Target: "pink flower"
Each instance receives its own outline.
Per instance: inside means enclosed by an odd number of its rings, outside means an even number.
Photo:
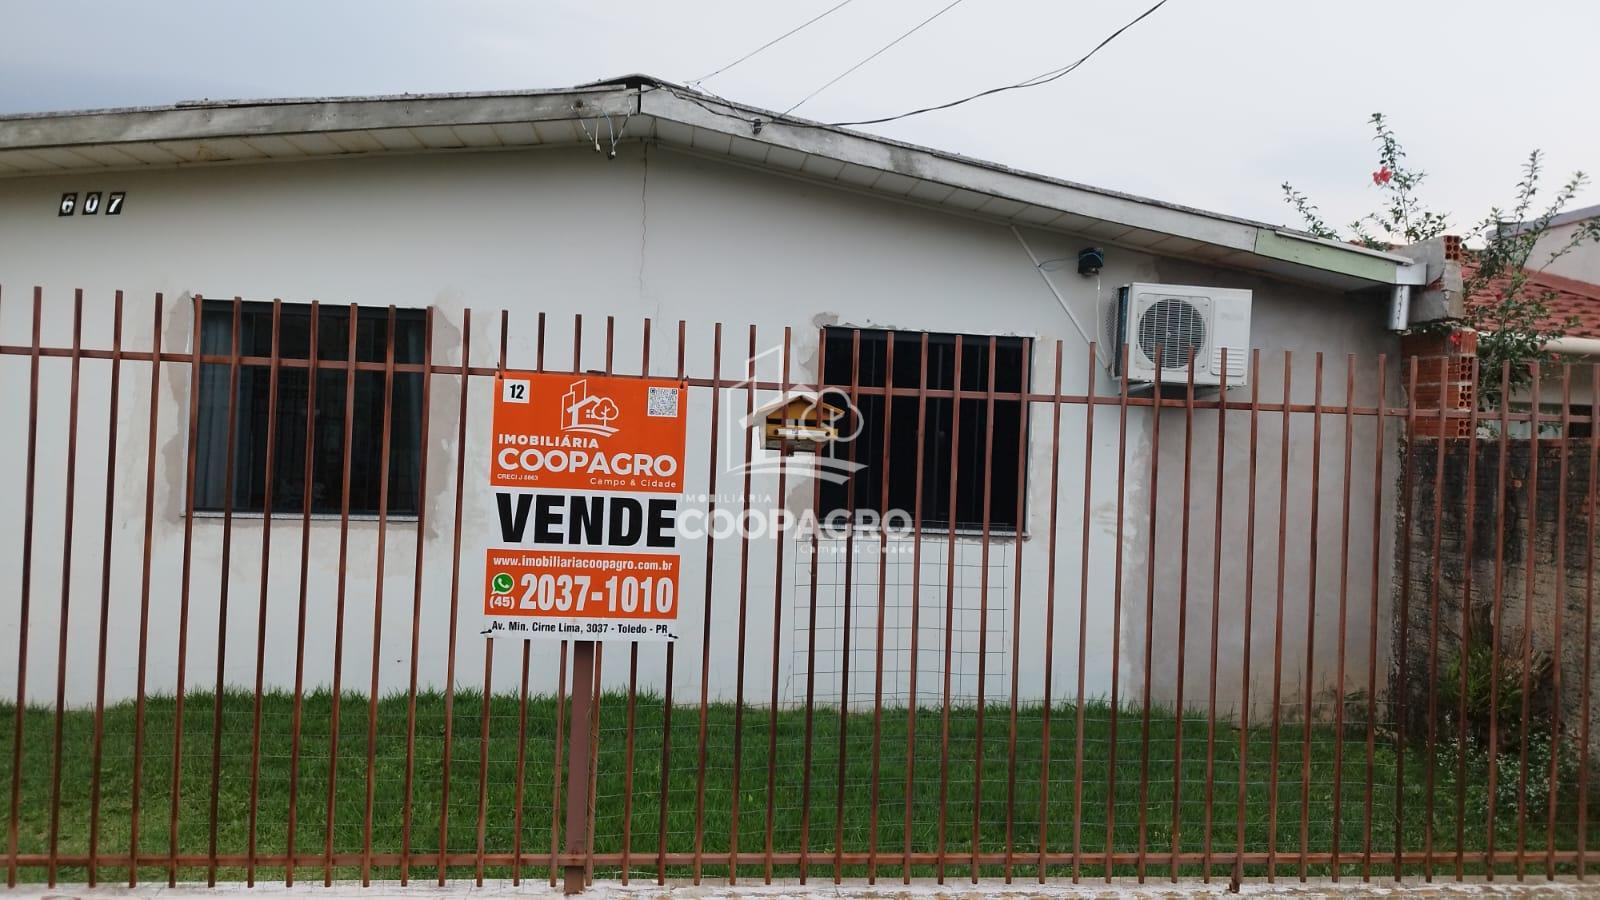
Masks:
[[[1375,185],[1382,186],[1388,184],[1392,178],[1393,172],[1385,165],[1381,165],[1380,168],[1372,173],[1372,178]]]

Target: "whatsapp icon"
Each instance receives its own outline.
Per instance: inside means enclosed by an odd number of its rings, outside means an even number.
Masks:
[[[498,594],[503,594],[508,593],[514,588],[514,580],[511,574],[502,572],[494,575],[491,582],[492,590]]]

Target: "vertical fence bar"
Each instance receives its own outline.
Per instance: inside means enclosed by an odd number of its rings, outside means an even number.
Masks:
[[[1236,854],[1229,886],[1236,891],[1243,877],[1243,860],[1246,843],[1246,812],[1248,793],[1249,725],[1252,651],[1257,491],[1257,475],[1260,399],[1260,350],[1252,349],[1250,360],[1250,388],[1247,499],[1243,598],[1244,602],[1241,665],[1241,697],[1239,709],[1239,777],[1236,817]]]
[[[332,879],[336,809],[338,759],[339,755],[342,689],[343,641],[347,587],[348,541],[350,506],[350,484],[352,477],[352,454],[358,324],[358,305],[350,304],[345,366],[344,416],[337,590],[334,616],[335,628],[329,735],[329,755],[323,873],[324,886],[330,886]]]
[[[186,681],[186,666],[190,589],[192,566],[192,547],[200,382],[200,369],[203,297],[195,294],[192,298],[193,323],[191,332],[189,426],[186,460],[186,477],[184,517],[184,544],[182,554],[178,648],[175,683],[172,773],[169,814],[169,844],[168,887],[176,885],[178,861],[178,829],[181,798],[182,746]]]
[[[706,540],[705,589],[703,614],[699,717],[699,727],[693,870],[693,881],[697,886],[700,882],[702,873],[707,753],[708,703],[712,603],[713,599],[715,540]],[[720,412],[722,323],[715,323],[713,341],[712,412],[709,429],[708,498],[707,522],[712,520],[716,507],[716,486],[718,459],[718,428]]]
[[[1459,658],[1463,662],[1469,658],[1472,635],[1472,596],[1477,481],[1480,380],[1479,360],[1475,355],[1471,361],[1469,384],[1471,401],[1466,432],[1467,464],[1466,504],[1464,526],[1462,577],[1463,588]],[[1459,882],[1464,879],[1465,850],[1466,774],[1468,667],[1463,664],[1457,666],[1459,672],[1458,693],[1459,701],[1457,743],[1457,782],[1455,879]]]
[[[588,787],[588,763],[591,748],[589,719],[593,712],[593,693],[597,682],[594,662],[595,645],[593,641],[573,640],[572,710],[567,784],[563,881],[563,893],[569,895],[581,892],[585,885],[585,864],[578,860],[587,846],[586,828],[588,813],[587,797],[582,796]]]
[[[924,469],[926,429],[926,406],[928,379],[928,332],[923,332],[920,337],[917,399],[916,456],[914,476],[912,568],[912,601],[910,651],[911,664],[908,688],[905,790],[905,808],[903,822],[903,852],[902,883],[910,884],[911,869],[914,782],[916,765],[916,716],[918,705],[918,675],[920,667],[921,550],[922,544]]]
[[[1214,504],[1211,614],[1208,689],[1202,868],[1202,880],[1209,884],[1212,867],[1212,823],[1215,763],[1218,659],[1219,653],[1221,583],[1227,422],[1227,381],[1229,348],[1221,346],[1219,365],[1221,375],[1216,409],[1218,418],[1216,487]]]
[[[1149,769],[1155,593],[1160,457],[1161,397],[1157,391],[1152,397],[1150,420],[1151,424],[1149,508],[1147,522],[1145,631],[1142,661],[1143,670],[1138,817],[1137,877],[1140,884],[1145,881],[1147,857],[1147,818],[1149,798]],[[1162,373],[1162,346],[1157,344],[1153,370]]]
[[[1366,709],[1366,741],[1362,857],[1362,882],[1370,882],[1373,842],[1374,792],[1375,777],[1377,666],[1379,632],[1381,569],[1384,512],[1383,495],[1386,425],[1388,409],[1386,357],[1381,353],[1377,358],[1376,406],[1373,469],[1373,526],[1371,530],[1371,561],[1368,660]]]
[[[558,678],[555,708],[555,737],[553,751],[553,781],[550,826],[550,844],[548,885],[553,888],[557,883],[562,779],[565,725],[567,655],[568,641],[559,641]],[[545,371],[545,333],[546,313],[540,312],[538,316],[538,331],[536,351],[536,367],[539,372]],[[572,371],[578,372],[575,357]]]
[[[764,831],[764,862],[763,879],[768,885],[772,882],[773,870],[779,683],[779,660],[781,652],[781,631],[783,588],[784,554],[787,538],[780,533],[774,537],[775,548],[771,690],[769,705],[768,763]],[[780,402],[786,402],[789,394],[792,335],[790,327],[784,326],[779,396]],[[787,510],[787,441],[779,446],[776,498],[780,509]]]
[[[251,763],[247,826],[246,879],[247,886],[254,886],[257,851],[257,827],[259,816],[261,741],[270,565],[271,532],[274,496],[276,440],[281,342],[281,301],[275,298],[272,305],[267,422],[263,479],[262,534],[257,620],[257,633],[251,737]]]
[[[492,678],[494,639],[487,636],[484,641],[485,649],[484,681],[480,715],[479,770],[479,785],[476,833],[475,885],[481,886],[483,882],[485,859],[486,822],[488,803],[488,750],[490,743],[490,715],[493,686]],[[508,310],[502,309],[500,315],[500,330],[497,375],[503,377],[506,370],[508,331]]]
[[[1175,681],[1172,822],[1169,865],[1171,882],[1176,883],[1178,876],[1178,858],[1181,845],[1182,774],[1183,764],[1183,727],[1185,714],[1184,691],[1187,634],[1191,495],[1194,412],[1194,390],[1195,348],[1188,351],[1184,409],[1183,482],[1181,492],[1178,610]]]
[[[1425,773],[1424,854],[1423,871],[1426,882],[1433,878],[1435,817],[1435,757],[1437,753],[1436,737],[1440,586],[1441,574],[1443,472],[1446,460],[1447,409],[1446,398],[1449,381],[1449,358],[1441,356],[1439,362],[1439,384],[1433,492],[1433,540],[1430,559],[1428,679],[1424,766]]]
[[[879,818],[884,666],[885,619],[887,590],[888,533],[883,519],[889,512],[889,448],[894,402],[894,332],[885,333],[884,421],[882,436],[878,533],[879,531],[878,590],[875,630],[875,674],[870,773],[867,881],[869,885],[876,883],[877,863],[877,835]]]
[[[591,743],[588,722],[594,706],[595,668],[595,647],[593,641],[574,641],[572,645],[572,705],[568,752],[564,854],[566,858],[562,866],[563,892],[568,895],[580,892],[586,884],[586,865],[575,860],[587,846],[585,831],[588,823],[587,791]],[[581,313],[574,316],[573,329],[572,372],[582,372],[582,330],[583,318]],[[558,767],[557,793],[561,790]]]
[[[1324,357],[1319,350],[1314,357],[1314,402],[1309,514],[1309,544],[1305,676],[1303,701],[1299,878],[1303,884],[1307,879],[1307,856],[1309,852],[1309,827],[1311,740],[1313,713],[1316,609],[1319,574],[1320,491]]]
[[[667,838],[667,828],[669,805],[671,722],[673,706],[673,687],[675,664],[675,642],[670,642],[666,649],[663,700],[662,737],[656,879],[658,885],[664,885],[666,868]],[[677,331],[677,378],[681,381],[685,378],[686,322],[679,319]]]
[[[748,614],[749,528],[740,528],[739,609],[737,631],[735,708],[734,712],[733,761],[730,789],[730,832],[727,876],[729,885],[736,884],[739,840],[740,800],[742,781],[744,694]],[[749,344],[745,370],[746,420],[752,419],[755,407],[757,332],[753,323],[749,328]],[[742,486],[739,507],[742,514],[748,513],[751,504],[752,478],[751,467],[753,450],[750,432],[743,431],[744,455]]]
[[[836,778],[836,810],[834,834],[833,880],[836,885],[841,882],[844,827],[845,781],[849,714],[849,679],[851,668],[852,615],[854,604],[853,578],[856,529],[855,514],[856,506],[855,481],[853,477],[846,485],[846,505],[851,517],[845,548],[840,693],[838,755]],[[860,329],[852,329],[850,404],[858,409],[860,380]],[[856,460],[855,444],[851,441],[849,461],[853,464]]]
[[[218,849],[218,819],[221,778],[221,758],[225,669],[230,588],[234,477],[238,385],[239,375],[241,299],[235,296],[231,308],[227,427],[224,461],[223,520],[219,592],[216,677],[213,699],[211,789],[209,798],[207,884],[215,886]]]
[[[38,415],[38,395],[42,301],[42,288],[35,287],[33,293],[32,325],[30,351],[29,413],[27,431],[27,446],[24,482],[24,522],[19,597],[17,691],[13,725],[10,806],[8,837],[7,884],[12,887],[16,886],[18,871],[22,754],[27,697],[26,692],[27,656],[31,599],[31,584]]]
[[[1335,683],[1338,694],[1335,712],[1335,743],[1334,747],[1331,852],[1330,872],[1333,881],[1337,882],[1341,876],[1340,854],[1343,772],[1343,754],[1345,715],[1346,663],[1350,553],[1350,511],[1352,488],[1351,484],[1356,376],[1354,353],[1347,356],[1347,372],[1344,400],[1344,440],[1341,485],[1342,491],[1339,592]]]
[[[363,822],[363,844],[361,870],[362,885],[367,887],[371,882],[373,823],[376,780],[376,749],[384,600],[384,583],[386,556],[394,379],[396,310],[392,303],[388,309],[385,338],[384,379],[384,395],[380,443],[379,506],[377,526],[374,582],[372,658],[369,683],[366,776]]]
[[[1554,880],[1555,874],[1557,792],[1559,783],[1560,738],[1562,734],[1561,707],[1564,659],[1562,655],[1566,568],[1568,464],[1571,423],[1571,363],[1561,362],[1562,409],[1559,426],[1561,430],[1558,455],[1557,519],[1555,537],[1555,573],[1552,658],[1552,694],[1550,731],[1551,739],[1548,779],[1545,868],[1547,880]],[[1580,794],[1579,803],[1588,802]],[[1530,537],[1534,526],[1530,520]],[[1584,759],[1580,765],[1589,765]]]
[[[939,884],[944,884],[947,859],[946,838],[949,786],[949,760],[952,650],[956,559],[957,491],[959,467],[959,449],[961,398],[961,365],[963,353],[963,335],[957,334],[954,341],[954,360],[953,364],[949,491],[947,517],[948,539],[946,566],[946,605],[944,619],[943,689],[941,719],[941,747],[936,876]]]
[[[520,886],[523,861],[522,836],[526,773],[527,727],[531,642],[523,641],[522,648],[519,699],[519,728],[516,782],[513,819],[514,823],[512,877],[513,886]],[[536,366],[543,372],[545,335],[545,312],[539,312],[537,318],[536,341]],[[646,318],[645,343],[646,372],[648,370],[649,322]],[[623,882],[627,880],[626,860],[623,869]],[[557,707],[557,718],[561,717],[559,701]],[[625,839],[624,848],[626,853],[627,843]],[[631,745],[631,726],[630,722],[630,749]]]
[[[600,765],[600,729],[602,717],[604,642],[592,642],[594,647],[594,678],[592,708],[590,716],[590,740],[591,746],[588,762],[587,808],[584,877],[585,887],[593,883],[595,833],[597,810],[598,777]],[[604,375],[614,375],[615,325],[615,315],[607,315],[604,350]]]
[[[1499,395],[1500,407],[1496,486],[1494,592],[1490,629],[1491,651],[1490,656],[1491,664],[1488,745],[1491,753],[1497,755],[1499,750],[1498,719],[1500,667],[1500,634],[1503,629],[1504,602],[1506,493],[1508,473],[1510,410],[1510,362],[1502,361]],[[1493,881],[1496,873],[1495,860],[1497,821],[1496,813],[1498,764],[1490,764],[1488,768],[1486,841],[1485,852],[1487,880]]]
[[[1600,471],[1600,411],[1591,405],[1588,418],[1590,428],[1585,507],[1584,608],[1582,675],[1580,682],[1580,714],[1579,757],[1584,761],[1590,759],[1590,714],[1594,612],[1594,557],[1597,480]],[[1579,766],[1577,817],[1576,873],[1579,880],[1584,880],[1587,873],[1587,807],[1589,766]],[[1590,398],[1600,398],[1600,365],[1590,363]]]
[[[65,689],[70,618],[71,574],[74,527],[79,388],[81,376],[82,314],[82,290],[74,290],[73,316],[73,331],[70,360],[70,383],[68,401],[68,441],[65,465],[61,591],[58,628],[56,695],[54,723],[47,870],[47,885],[55,886],[59,855],[62,759],[65,713]]]
[[[1405,517],[1401,535],[1400,566],[1400,620],[1399,633],[1405,637],[1399,641],[1398,684],[1408,686],[1409,626],[1411,571],[1411,535],[1414,518],[1413,501],[1413,486],[1415,469],[1418,357],[1410,356],[1407,378],[1405,421],[1405,457],[1402,470],[1401,508]],[[1393,878],[1398,882],[1403,877],[1402,858],[1404,838],[1404,752],[1409,729],[1406,719],[1406,686],[1397,692],[1398,700],[1396,715],[1394,827]]]
[[[626,702],[626,717],[623,806],[620,880],[623,885],[629,884],[630,878],[635,750],[636,700],[637,695],[639,646],[637,641],[630,641],[629,646],[629,679]],[[643,319],[640,375],[649,378],[651,370],[651,318]],[[516,816],[520,822],[521,813],[520,774],[522,766],[519,744],[519,780]],[[528,643],[524,642],[523,665],[525,686],[528,661]],[[520,827],[517,841],[520,841]]]
[[[521,668],[518,707],[518,739],[513,817],[513,840],[511,869],[513,886],[520,886],[523,863],[523,805],[525,796],[528,701],[530,680],[531,642],[522,640]],[[631,769],[628,775],[631,781]]]
[[[1113,622],[1111,638],[1112,654],[1108,748],[1105,839],[1104,850],[1104,879],[1109,884],[1113,875],[1113,855],[1115,848],[1116,779],[1118,740],[1118,722],[1121,703],[1120,688],[1121,630],[1123,595],[1123,567],[1125,506],[1126,494],[1127,435],[1129,388],[1128,379],[1122,377],[1118,403],[1119,430],[1118,435],[1117,489],[1114,551]],[[1119,371],[1127,371],[1129,344],[1123,344],[1117,351],[1121,356]],[[1081,782],[1081,772],[1074,777]]]
[[[1028,426],[1031,415],[1031,341],[1024,341],[1022,347],[1019,411],[1016,493],[1014,507],[1016,541],[1013,559],[1011,667],[1006,808],[1006,844],[1005,881],[1010,884],[1013,861],[1013,824],[1016,790],[1019,672],[1023,550],[1025,527],[1026,479],[1028,443]]]
[[[1085,690],[1088,607],[1088,564],[1091,513],[1096,383],[1099,365],[1097,345],[1090,342],[1085,389],[1084,472],[1083,488],[1084,498],[1081,526],[1077,682],[1075,706],[1072,875],[1074,884],[1081,880]],[[1048,850],[1049,774],[1051,751],[1051,694],[1053,683],[1053,650],[1057,548],[1058,500],[1062,400],[1061,396],[1063,349],[1062,341],[1056,340],[1052,404],[1052,439],[1046,611],[1044,702],[1042,711],[1039,879],[1042,884],[1046,875],[1045,860]]]
[[[1530,690],[1531,686],[1533,609],[1536,585],[1536,536],[1541,416],[1540,411],[1540,393],[1542,378],[1539,362],[1529,362],[1530,392],[1528,473],[1525,480],[1528,496],[1525,556],[1525,572],[1521,675],[1521,726],[1519,732],[1519,769],[1517,796],[1517,875],[1519,882],[1526,876],[1527,788],[1531,705]]]
[[[590,716],[590,755],[589,753],[586,834],[584,853],[584,887],[592,885],[593,881],[596,804],[598,779],[600,732],[603,675],[604,642],[594,642],[594,669],[592,710]]]
[[[593,884],[595,838],[597,809],[598,777],[600,766],[600,730],[602,718],[604,642],[594,642],[595,664],[592,709],[590,720],[591,747],[588,763],[587,813],[584,876],[586,886]],[[607,315],[604,350],[604,375],[614,375],[615,327],[615,315]]]
[[[1287,527],[1288,475],[1289,471],[1292,385],[1292,351],[1285,350],[1283,356],[1283,394],[1281,415],[1277,557],[1276,574],[1276,601],[1274,633],[1273,680],[1271,715],[1268,823],[1267,877],[1269,883],[1275,881],[1277,870],[1278,770],[1280,742],[1284,604],[1285,600],[1285,566]]]
[[[494,639],[486,636],[484,656],[484,685],[480,705],[479,775],[478,808],[475,832],[476,836],[474,866],[474,880],[476,886],[482,886],[484,873],[487,805],[488,755],[490,723],[490,711],[493,686],[492,682]]]
[[[430,306],[425,313],[419,433],[418,481],[416,505],[416,539],[414,548],[412,621],[410,645],[407,697],[406,743],[402,795],[400,882],[403,887],[409,884],[413,804],[418,675],[428,503],[427,482],[430,436],[431,383],[433,374],[433,333],[434,309]]]
[[[561,870],[559,863],[561,807],[563,756],[565,749],[565,716],[567,700],[568,641],[559,641],[558,662],[558,679],[555,709],[555,730],[550,837],[550,861],[549,886],[554,888]]]
[[[161,352],[161,333],[163,318],[163,294],[157,293],[154,298],[151,352],[151,379],[147,443],[144,523],[140,583],[138,657],[136,672],[132,774],[130,790],[128,883],[131,888],[138,882],[139,824],[142,797],[146,675],[148,658],[149,613],[153,542],[155,477],[159,415]],[[18,635],[25,635],[25,628]]]
[[[465,468],[470,372],[471,309],[464,309],[462,317],[460,378],[456,451],[455,499],[453,521],[451,578],[447,639],[448,643],[443,717],[444,723],[436,884],[443,887],[447,874],[449,801],[454,723],[454,693],[461,557],[461,532],[465,485]]]
[[[293,885],[297,851],[297,834],[299,791],[299,769],[303,707],[304,670],[312,509],[312,490],[314,479],[315,420],[318,382],[320,373],[319,333],[320,311],[318,302],[313,300],[311,305],[307,359],[307,404],[305,429],[300,560],[294,688],[291,717],[291,738],[286,835],[285,887]]]
[[[814,717],[818,566],[819,548],[819,527],[813,527],[811,531],[807,641],[806,694],[804,713],[804,728],[798,878],[803,886],[807,881],[809,857],[811,786]],[[819,328],[816,376],[819,397],[826,377],[827,334],[825,328]],[[821,510],[821,467],[819,458],[813,477],[812,512]]]
[[[989,613],[989,575],[992,481],[986,477],[983,484],[981,519],[979,645],[978,657],[975,755],[973,785],[972,836],[970,878],[975,885],[979,876],[980,830],[985,740],[984,730],[986,706],[988,617]],[[992,472],[996,361],[996,340],[992,335],[987,343],[988,355],[985,404],[984,473]]]
[[[101,592],[98,628],[96,690],[92,747],[87,881],[91,888],[98,882],[98,862],[105,697],[112,562],[113,522],[116,492],[116,466],[119,411],[123,308],[123,292],[119,290],[114,294],[113,330],[107,428],[107,462],[105,486],[106,499],[103,518]]]

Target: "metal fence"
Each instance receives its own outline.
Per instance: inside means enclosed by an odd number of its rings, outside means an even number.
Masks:
[[[241,301],[221,305],[225,353],[204,346],[204,300],[173,316],[156,295],[148,346],[124,345],[124,296],[90,310],[111,345],[84,346],[84,295],[73,297],[71,344],[45,345],[43,292],[0,296],[29,337],[0,339],[0,378],[10,399],[2,442],[21,463],[6,492],[16,570],[5,577],[17,662],[0,762],[8,781],[7,881],[473,879],[729,880],[1394,878],[1587,874],[1596,445],[1574,387],[1600,397],[1600,370],[1561,365],[1482,379],[1470,359],[1336,359],[1251,352],[1244,387],[1197,389],[1193,354],[1161,393],[1111,378],[1094,352],[1067,373],[1063,345],[967,336],[930,351],[930,336],[824,329],[811,373],[789,370],[795,335],[643,321],[625,348],[615,318],[604,318],[603,361],[582,358],[596,319],[498,315],[491,352],[474,351],[472,312],[460,312],[451,362],[436,345],[441,313],[427,311],[415,360],[406,357],[394,308],[377,314],[377,342],[363,352],[360,308],[312,307],[304,352],[287,354],[283,304],[258,307],[267,330],[243,346]],[[882,510],[908,499],[912,529],[705,540],[702,584],[687,583],[677,645],[496,642],[474,632],[477,577],[462,567],[470,460],[487,450],[473,400],[507,367],[547,370],[675,375],[688,383],[707,451],[688,490],[743,511],[771,504]],[[723,431],[766,396],[833,387],[878,435],[832,450],[879,473],[832,487],[789,468],[729,470]],[[235,482],[241,378],[265,377],[263,498]],[[219,525],[196,502],[204,417],[225,416]],[[397,383],[420,392],[415,485],[391,473]],[[272,497],[285,447],[284,385],[297,378],[302,495]],[[308,675],[307,609],[334,604],[331,680]],[[337,517],[318,512],[317,440],[333,441],[341,474]],[[358,453],[358,379],[379,414],[376,483]],[[212,569],[219,578],[215,634],[191,626],[191,584]],[[385,690],[383,629],[406,635],[405,688]],[[386,552],[411,568],[411,591],[385,624]],[[345,623],[371,589],[371,644],[346,640]],[[181,513],[166,514],[157,475],[173,464],[182,472]],[[760,337],[783,346],[777,378],[756,371]],[[416,493],[415,518],[391,516],[391,486]],[[297,610],[293,641],[268,628],[269,610]],[[374,558],[354,558],[352,524],[375,532]],[[319,393],[342,398],[342,421],[318,422]],[[106,659],[136,645],[132,687]],[[226,400],[203,416],[200,392],[208,372]],[[176,630],[153,627],[153,606],[176,602]],[[307,571],[331,564],[338,588],[325,597]],[[318,330],[338,320],[343,351],[323,352]],[[229,679],[227,657],[252,659],[253,682]],[[294,653],[292,685],[275,685],[267,670]],[[352,491],[376,494],[375,516],[352,514]],[[140,508],[135,527],[118,527],[118,496]],[[240,496],[261,509],[239,541]],[[92,703],[69,702],[78,679],[92,679]],[[249,584],[233,575],[245,555],[260,556]],[[179,597],[151,587],[177,566]],[[215,677],[188,669],[201,642]],[[189,347],[162,346],[187,318]],[[53,673],[53,700],[40,701],[39,672]],[[195,551],[197,521],[221,538]],[[428,610],[444,610],[445,632],[423,627]],[[157,684],[147,671],[170,661],[176,676]],[[73,576],[99,550],[98,579]],[[419,674],[442,652],[443,679]],[[732,674],[712,652],[733,643]],[[298,524],[297,545],[271,540]],[[159,535],[181,530],[179,555]]]

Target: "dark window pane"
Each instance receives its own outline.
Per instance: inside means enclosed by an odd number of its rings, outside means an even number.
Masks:
[[[1019,443],[1024,437],[1024,406],[1016,399],[996,399],[991,407],[986,397],[963,398],[931,397],[923,401],[923,445],[917,446],[918,398],[895,397],[891,406],[884,396],[858,396],[856,403],[864,423],[857,440],[829,446],[829,454],[864,465],[843,485],[823,483],[821,515],[840,509],[916,511],[916,461],[922,464],[922,526],[981,529],[985,520],[984,487],[989,486],[987,521],[991,530],[1015,531],[1020,518],[1017,501]],[[957,335],[868,329],[828,328],[825,334],[823,382],[848,390],[849,386],[882,387],[889,385],[889,347],[893,342],[893,388],[916,388],[924,375],[923,343],[926,338],[926,387],[950,391],[957,383]],[[960,351],[960,389],[987,393],[992,379],[996,392],[1018,392],[1028,387],[1024,363],[1025,338],[962,335]],[[883,502],[886,478],[889,503]],[[951,474],[955,479],[953,512]]]
[[[203,363],[200,375],[200,411],[196,466],[196,509],[223,510],[231,470],[234,511],[261,512],[270,477],[274,512],[300,512],[308,501],[314,513],[339,513],[343,504],[348,373],[340,369],[318,369],[313,377],[307,370],[280,366],[274,399],[270,366],[241,364],[234,398],[232,465],[228,465],[229,366]],[[376,515],[382,503],[385,378],[382,372],[356,372],[349,423],[350,513]],[[409,516],[417,512],[422,374],[397,372],[393,377],[390,410],[387,511]],[[253,302],[240,304],[238,339],[241,356],[269,357],[272,352],[272,304]],[[319,359],[348,361],[351,313],[350,307],[318,307],[315,325]],[[279,352],[283,359],[306,359],[312,346],[312,306],[286,303],[280,309]],[[363,307],[356,311],[356,361],[383,363],[389,341],[389,310]],[[208,300],[202,312],[201,352],[228,355],[234,339],[233,303]],[[423,362],[425,310],[395,310],[394,351],[396,363],[414,364]],[[276,411],[273,465],[267,466],[268,418]]]

